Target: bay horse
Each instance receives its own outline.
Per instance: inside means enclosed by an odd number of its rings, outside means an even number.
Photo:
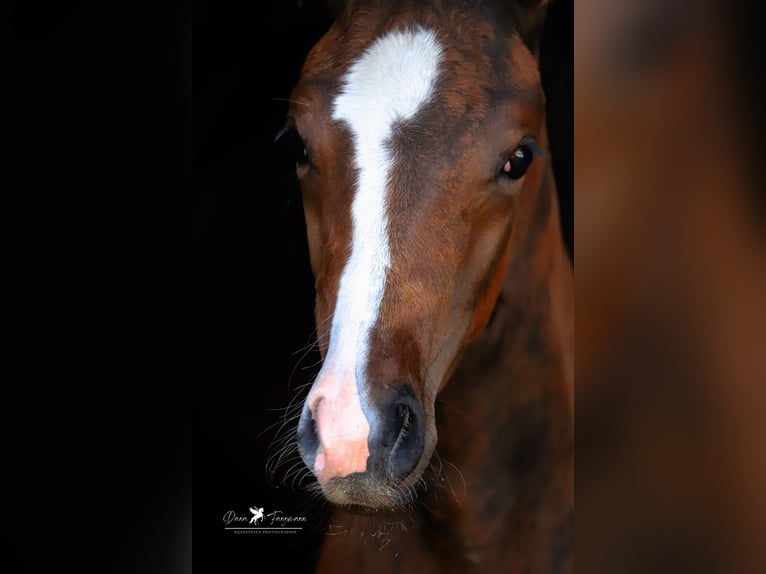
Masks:
[[[322,366],[303,404],[296,436],[300,457],[316,479],[315,488],[335,509],[318,560],[318,572],[570,572],[573,568],[573,269],[563,241],[545,123],[545,100],[538,67],[538,40],[546,9],[545,2],[361,0],[340,6],[333,24],[309,52],[291,96],[287,124],[279,137],[294,149],[316,291],[315,318]]]

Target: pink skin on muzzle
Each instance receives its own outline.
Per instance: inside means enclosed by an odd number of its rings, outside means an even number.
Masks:
[[[319,439],[319,444],[313,470],[320,482],[336,477],[343,477],[353,473],[366,471],[369,454],[368,442],[370,426],[362,410],[355,377],[351,372],[339,377],[329,373],[321,375],[315,382],[307,398]]]

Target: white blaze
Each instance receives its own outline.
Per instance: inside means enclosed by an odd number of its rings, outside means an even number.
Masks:
[[[330,344],[325,362],[312,391],[316,401],[319,397],[331,404],[322,404],[318,410],[327,413],[316,418],[321,442],[316,467],[324,467],[330,457],[329,448],[349,451],[349,445],[340,446],[342,441],[366,441],[369,429],[357,388],[357,377],[362,378],[368,352],[369,333],[378,315],[390,262],[386,209],[387,185],[393,160],[387,146],[395,123],[412,118],[430,98],[438,73],[441,48],[433,31],[418,29],[391,32],[376,40],[349,69],[342,81],[341,89],[334,102],[332,118],[345,124],[353,136],[354,155],[352,159],[357,175],[356,188],[351,207],[352,223],[351,253],[341,276],[331,331]],[[362,464],[343,463],[345,471]]]
[[[430,97],[437,75],[441,50],[433,32],[420,29],[416,31],[401,31],[389,33],[376,41],[349,70],[344,79],[343,87],[334,103],[333,119],[343,121],[352,132],[355,150],[354,163],[358,173],[357,188],[352,205],[353,234],[351,255],[342,274],[332,327],[331,346],[327,358],[345,368],[364,365],[367,347],[367,335],[376,319],[383,293],[387,271],[390,265],[386,210],[387,184],[392,163],[387,144],[395,122],[412,118]]]

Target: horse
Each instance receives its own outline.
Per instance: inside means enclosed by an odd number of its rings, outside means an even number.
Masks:
[[[571,572],[573,568],[573,266],[562,237],[555,178],[552,170],[538,60],[540,34],[547,2],[360,0],[339,6],[332,25],[308,53],[291,95],[286,124],[277,138],[292,150],[303,203],[310,262],[315,281],[316,340],[323,363],[302,405],[294,441],[304,465],[315,479],[311,488],[334,509],[317,561],[317,572]]]

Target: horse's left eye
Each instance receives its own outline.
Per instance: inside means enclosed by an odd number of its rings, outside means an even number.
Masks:
[[[513,152],[503,165],[500,172],[501,176],[506,177],[512,180],[517,180],[524,176],[532,161],[534,152],[529,145],[519,145]]]
[[[307,146],[306,145],[295,127],[291,125],[287,125],[279,131],[275,139],[287,152],[291,159],[295,162],[297,166],[304,166],[308,164],[310,160]]]

